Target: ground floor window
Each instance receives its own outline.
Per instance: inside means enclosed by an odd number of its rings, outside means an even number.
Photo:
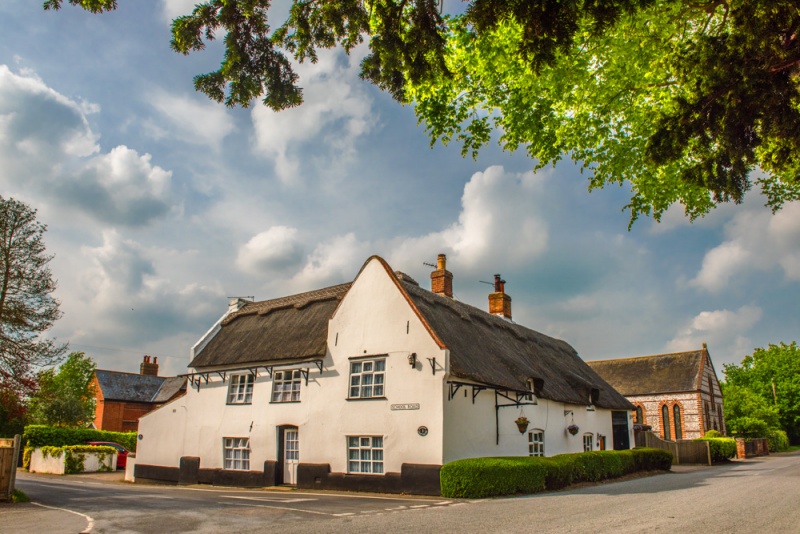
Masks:
[[[585,434],[584,433],[583,440],[584,452],[588,452],[593,450],[593,434],[589,433]]]
[[[544,431],[539,429],[535,429],[529,432],[528,431],[529,451],[529,456],[544,456]]]
[[[224,438],[224,468],[235,470],[249,470],[250,464],[250,455],[249,438]]]
[[[348,454],[348,473],[363,473],[384,474],[383,457],[383,437],[379,436],[347,436]]]

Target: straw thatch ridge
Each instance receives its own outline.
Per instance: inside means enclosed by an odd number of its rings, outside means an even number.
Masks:
[[[699,387],[698,381],[702,372],[706,349],[691,351],[621,359],[593,361],[587,362],[594,370],[623,395],[629,396],[696,391]]]
[[[454,376],[516,391],[526,391],[528,378],[540,380],[544,383],[538,397],[571,404],[589,404],[592,388],[600,391],[594,405],[603,408],[628,410],[633,409],[631,404],[591,369],[568,343],[545,335],[450,298],[433,293],[410,283],[400,282],[417,309],[450,350],[450,372]]]
[[[338,304],[352,284],[348,283],[299,294],[248,304],[238,311],[231,314],[222,322],[220,330],[190,363],[190,367],[197,369],[252,364],[285,360],[300,360],[324,357],[327,349],[327,339],[328,321]]]

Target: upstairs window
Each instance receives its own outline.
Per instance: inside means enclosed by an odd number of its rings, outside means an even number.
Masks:
[[[224,442],[224,468],[234,470],[249,470],[250,464],[250,455],[249,438],[223,438]]]
[[[302,374],[300,370],[288,370],[286,371],[278,371],[274,372],[272,396],[272,402],[300,402],[300,392],[301,378]]]
[[[535,429],[528,432],[529,450],[529,456],[544,456],[544,431],[540,429]]]
[[[385,359],[380,359],[376,360],[364,360],[350,363],[350,383],[349,398],[367,398],[384,397],[385,393],[384,389],[385,379]]]
[[[231,375],[228,390],[227,404],[251,404],[253,391],[254,377],[251,373],[241,374]]]

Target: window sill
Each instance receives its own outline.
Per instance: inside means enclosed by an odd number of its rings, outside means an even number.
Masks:
[[[229,402],[225,404],[228,406],[247,406],[252,405],[252,401],[250,402],[235,402],[233,403]]]
[[[378,477],[382,477],[386,475],[386,473],[365,473],[353,472],[352,472],[345,473],[345,476],[367,476]]]
[[[300,399],[295,401],[270,401],[269,404],[297,404],[301,403]]]
[[[364,401],[383,400],[387,400],[387,397],[383,396],[379,397],[349,397],[345,400],[350,401]]]

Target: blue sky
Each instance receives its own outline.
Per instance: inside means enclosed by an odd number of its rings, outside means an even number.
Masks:
[[[121,0],[119,12],[97,16],[66,5],[60,12],[43,12],[40,1],[4,0],[0,6],[0,192],[31,204],[49,228],[46,237],[64,315],[51,334],[93,357],[100,368],[137,372],[143,354],[158,356],[164,375],[185,372],[191,346],[227,308],[227,297],[252,295],[261,300],[351,280],[369,255],[378,254],[428,287],[429,267],[439,253],[447,253],[457,299],[486,309],[489,287],[479,282],[500,272],[506,280],[516,322],[570,342],[586,360],[624,357],[698,348],[706,341],[719,374],[723,363],[737,363],[755,347],[797,339],[800,296],[800,205],[792,203],[773,216],[754,191],[741,206],[724,206],[691,225],[678,208],[667,213],[661,224],[641,219],[629,233],[625,188],[587,192],[588,179],[569,161],[533,174],[533,161],[490,145],[476,161],[461,158],[459,146],[431,146],[413,111],[357,78],[360,50],[349,58],[338,51],[323,52],[319,64],[298,67],[306,101],[302,107],[277,114],[256,103],[250,109],[228,109],[193,91],[192,76],[216,69],[222,55],[218,44],[187,57],[169,50],[169,20],[191,9],[192,0]]]

